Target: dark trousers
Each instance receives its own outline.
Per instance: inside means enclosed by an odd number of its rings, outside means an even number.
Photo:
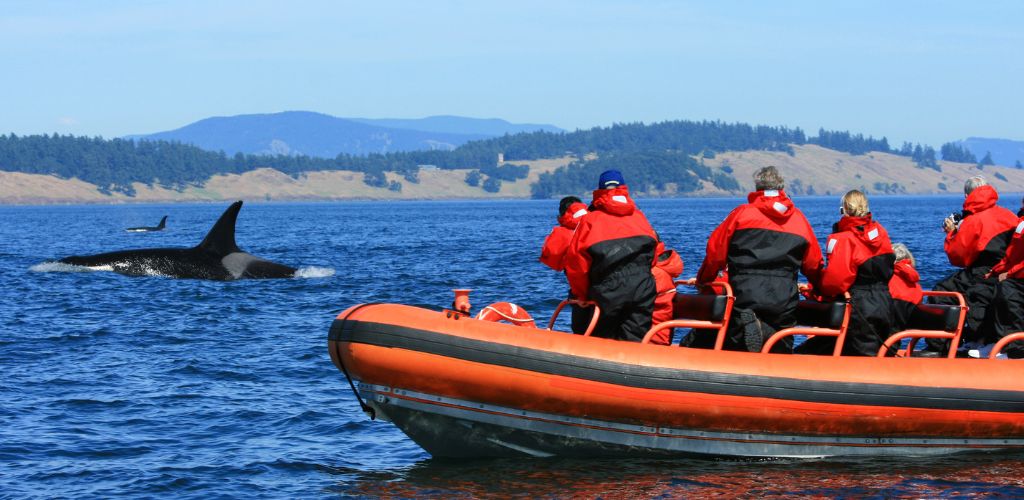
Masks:
[[[992,268],[988,266],[977,266],[958,270],[935,286],[934,290],[959,292],[963,295],[969,308],[963,330],[962,341],[966,342],[983,341],[983,326],[988,307],[995,295],[995,290],[998,279],[994,277],[988,278],[983,278]],[[949,339],[927,339],[928,350],[943,352],[949,351]],[[931,297],[929,301],[936,304],[957,305],[954,299],[939,297]]]
[[[985,330],[987,334],[985,338],[986,343],[993,343],[1010,334],[1024,331],[1024,279],[1009,278],[997,284],[993,300],[989,307]],[[1009,344],[1003,351],[1011,358],[1024,358],[1024,341]]]

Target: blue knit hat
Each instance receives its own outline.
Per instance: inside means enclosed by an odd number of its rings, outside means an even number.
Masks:
[[[598,186],[599,189],[609,189],[625,185],[625,181],[621,173],[616,170],[607,170],[600,175]]]

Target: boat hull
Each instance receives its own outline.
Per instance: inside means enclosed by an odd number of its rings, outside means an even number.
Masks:
[[[358,383],[358,394],[377,415],[394,423],[434,457],[519,456],[645,456],[688,455],[758,457],[810,457],[864,455],[926,455],[978,450],[1024,449],[1024,387],[1018,363],[992,360],[844,358],[711,351],[639,344],[589,338],[473,320],[466,317],[399,305],[373,305],[354,308],[342,314],[332,327],[329,343],[332,360]]]

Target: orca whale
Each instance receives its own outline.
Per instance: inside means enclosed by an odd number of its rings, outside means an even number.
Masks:
[[[238,213],[244,203],[238,200],[226,210],[199,245],[191,248],[166,248],[127,250],[84,256],[73,256],[60,259],[60,263],[112,271],[131,276],[155,275],[178,278],[221,280],[233,280],[247,278],[289,278],[295,275],[296,269],[254,256],[239,249],[235,241],[235,227]]]
[[[131,232],[149,232],[160,231],[164,229],[167,218],[167,216],[163,216],[163,217],[157,226],[147,227],[148,226],[126,228],[126,231]]]

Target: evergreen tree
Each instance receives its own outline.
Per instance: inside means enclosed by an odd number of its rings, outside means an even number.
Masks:
[[[982,160],[978,163],[980,164],[978,165],[989,166],[995,165],[993,160],[989,151],[986,151],[986,153]]]

